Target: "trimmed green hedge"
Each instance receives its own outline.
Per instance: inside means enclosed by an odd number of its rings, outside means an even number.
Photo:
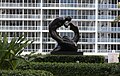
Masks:
[[[53,76],[53,74],[49,72],[40,70],[13,70],[15,71],[11,70],[1,70],[0,72],[0,76]]]
[[[78,61],[84,63],[82,62],[89,63],[104,63],[105,58],[103,57],[105,56],[91,56],[77,55],[51,55],[47,56],[44,58],[39,57],[33,60],[35,62],[64,62],[62,63],[67,62],[74,62]]]
[[[21,65],[17,68],[20,69],[29,69],[40,70],[44,70],[49,71],[56,76],[120,76],[120,64],[115,64],[99,63],[100,64],[96,63],[41,63],[33,62],[29,65],[27,65],[23,64],[25,65]]]

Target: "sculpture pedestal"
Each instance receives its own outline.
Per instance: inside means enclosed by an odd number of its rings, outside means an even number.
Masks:
[[[53,51],[52,50],[51,55],[83,55],[83,52],[70,51]]]

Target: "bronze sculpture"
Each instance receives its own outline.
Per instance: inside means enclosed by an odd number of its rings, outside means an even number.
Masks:
[[[51,53],[61,53],[65,52],[63,53],[67,52],[65,53],[72,52],[77,52],[78,47],[77,49],[77,43],[79,40],[80,36],[79,35],[79,31],[77,26],[76,26],[72,23],[71,22],[72,18],[69,16],[65,17],[59,17],[53,20],[49,25],[49,33],[52,38],[57,41],[58,44],[57,47],[55,47]],[[60,27],[64,25],[67,29],[68,26],[70,26],[70,31],[71,29],[74,33],[75,34],[73,38],[71,39],[67,36],[60,37],[56,30]]]

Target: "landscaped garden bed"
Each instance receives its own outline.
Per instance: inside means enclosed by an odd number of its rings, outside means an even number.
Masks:
[[[120,76],[120,64],[115,64],[117,63],[112,64],[104,63],[49,63],[51,62],[45,63],[33,62],[31,63],[29,64],[31,65],[26,64],[22,64],[17,68],[20,69],[25,70],[29,69],[36,70],[43,70],[48,71],[54,74],[54,76]]]

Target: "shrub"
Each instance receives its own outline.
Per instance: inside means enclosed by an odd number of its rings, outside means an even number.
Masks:
[[[27,38],[23,36],[23,35],[18,38],[17,39],[14,35],[14,39],[13,37],[12,39],[9,43],[7,36],[7,35],[6,33],[2,39],[1,34],[0,37],[0,69],[16,69],[17,66],[21,60],[24,60],[24,58],[22,58],[20,54],[24,51],[24,47],[25,48],[34,41],[28,40],[25,39]]]
[[[105,64],[101,63],[97,64],[99,63],[41,63],[33,62],[29,65],[26,64],[22,65],[21,65],[17,68],[20,69],[29,69],[40,70],[44,70],[49,71],[55,75],[56,76],[120,76],[120,64],[113,64],[103,63]]]
[[[0,76],[53,76],[53,74],[49,72],[40,70],[13,70],[15,71],[11,70],[1,70],[0,72]]]
[[[62,63],[69,62],[74,62],[78,61],[84,63],[82,62],[89,63],[104,63],[104,59],[105,61],[104,56],[91,56],[77,55],[50,55],[48,56],[47,56],[43,58],[39,57],[34,59],[33,61],[36,62],[64,62]]]

